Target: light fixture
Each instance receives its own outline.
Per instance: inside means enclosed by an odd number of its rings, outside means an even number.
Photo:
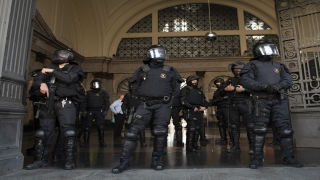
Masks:
[[[210,10],[210,4],[209,0],[208,1],[209,16],[209,21],[210,31],[205,34],[205,39],[208,41],[212,42],[216,40],[217,38],[217,34],[214,32],[212,32],[211,27],[211,20],[210,15],[211,17]]]

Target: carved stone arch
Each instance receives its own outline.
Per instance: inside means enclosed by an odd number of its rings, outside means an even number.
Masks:
[[[214,83],[215,80],[219,78],[223,79],[225,81],[229,78],[231,77],[226,75],[220,75],[222,76],[218,76],[212,79],[209,84],[208,86],[208,90],[209,92],[213,92],[217,89]]]

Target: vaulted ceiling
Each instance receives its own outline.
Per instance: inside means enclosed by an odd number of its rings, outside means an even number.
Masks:
[[[37,9],[40,13],[42,17],[49,27],[56,38],[82,55],[86,57],[105,56],[110,57],[114,54],[119,43],[122,37],[136,37],[138,34],[126,34],[127,30],[146,15],[157,12],[157,10],[176,5],[191,3],[208,3],[208,0],[37,0]],[[213,4],[220,4],[239,8],[263,18],[263,20],[273,27],[277,27],[277,23],[274,6],[274,0],[209,0]],[[186,34],[199,35],[205,34],[205,32],[185,32]],[[158,32],[154,30],[148,36],[156,36]]]

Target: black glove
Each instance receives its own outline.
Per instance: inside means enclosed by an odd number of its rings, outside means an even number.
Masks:
[[[102,114],[104,116],[106,116],[108,113],[108,111],[103,111]]]
[[[281,84],[275,83],[277,84],[273,84],[267,85],[265,90],[270,93],[275,93],[279,91],[282,87]]]

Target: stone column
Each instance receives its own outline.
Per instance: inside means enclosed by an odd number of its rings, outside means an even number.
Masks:
[[[23,168],[23,162],[24,158],[21,152],[23,127],[23,119],[26,112],[25,103],[27,77],[31,47],[31,39],[33,31],[33,22],[36,6],[36,0],[5,0],[0,2],[0,10],[1,14],[0,19],[0,172],[15,170]]]

